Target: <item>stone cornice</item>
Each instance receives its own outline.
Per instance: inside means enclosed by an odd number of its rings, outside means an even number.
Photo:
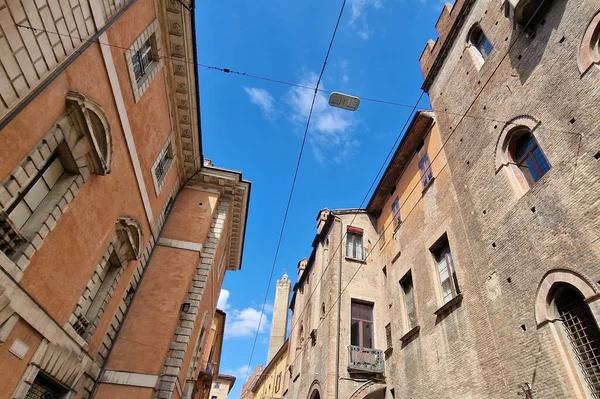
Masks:
[[[177,151],[179,160],[180,174],[184,181],[201,168],[201,144],[200,139],[199,100],[196,89],[197,85],[195,64],[197,61],[194,55],[195,33],[193,25],[191,12],[184,8],[182,4],[176,0],[160,0],[159,5],[160,17],[165,57],[164,61],[166,77],[171,105],[172,121],[173,129],[176,133]]]
[[[233,171],[212,167],[204,166],[188,183],[187,187],[199,189],[211,192],[217,192],[222,195],[231,197],[231,205],[230,210],[231,214],[229,224],[229,257],[226,264],[228,270],[239,270],[241,266],[242,255],[250,193],[251,183],[242,179],[241,173]]]

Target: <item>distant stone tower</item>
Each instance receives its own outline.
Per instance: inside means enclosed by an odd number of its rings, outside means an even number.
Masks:
[[[277,281],[276,293],[273,312],[271,332],[270,336],[268,353],[267,364],[268,364],[285,342],[287,330],[289,298],[290,298],[291,284],[286,273],[284,274],[281,280]]]

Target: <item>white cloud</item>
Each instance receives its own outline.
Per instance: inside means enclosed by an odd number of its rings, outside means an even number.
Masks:
[[[311,123],[307,139],[311,146],[315,157],[322,165],[331,161],[342,163],[354,154],[351,150],[357,146],[351,144],[356,142],[352,133],[356,123],[351,112],[329,106],[327,94],[320,91],[316,97],[311,119]],[[297,124],[299,128],[304,129],[310,110],[314,91],[293,86],[286,97],[291,110],[291,118]],[[314,86],[318,78],[317,74],[311,73],[299,82],[303,86]],[[324,90],[322,83],[319,88]]]
[[[351,12],[349,23],[350,27],[356,28],[357,33],[361,39],[366,40],[372,35],[373,31],[369,29],[367,22],[367,12],[368,8],[379,9],[383,8],[383,0],[350,0]]]
[[[265,116],[270,117],[274,114],[275,110],[274,105],[274,99],[270,92],[266,90],[258,88],[252,87],[244,87],[244,89],[248,95],[251,102],[252,103],[259,106],[259,107]]]
[[[226,321],[225,332],[225,338],[244,337],[252,337],[256,334],[257,328],[259,333],[263,333],[267,331],[269,326],[269,320],[267,315],[263,314],[262,319],[260,309],[250,307],[240,310],[234,309],[228,313]]]
[[[230,294],[229,290],[221,289],[218,300],[217,307],[219,309],[226,311],[230,308],[230,303],[229,305],[228,301]]]

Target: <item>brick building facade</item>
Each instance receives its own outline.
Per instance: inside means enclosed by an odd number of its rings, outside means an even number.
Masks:
[[[436,26],[440,38],[427,44],[420,60],[433,111],[417,113],[365,210],[323,210],[319,215],[311,257],[299,263],[299,275],[290,305],[293,312],[288,358],[288,398],[508,398],[600,398],[600,332],[597,325],[600,318],[600,238],[598,234],[600,91],[600,4],[596,1],[459,0],[444,8]]]
[[[0,262],[0,398],[125,398],[203,398],[208,395],[213,377],[217,376],[225,315],[215,310],[225,271],[240,269],[250,188],[239,172],[214,167],[202,154],[193,6],[174,0],[87,1],[0,1]]]

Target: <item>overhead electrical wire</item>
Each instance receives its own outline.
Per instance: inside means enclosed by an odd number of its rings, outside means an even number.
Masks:
[[[273,264],[271,271],[267,290],[260,317],[262,318],[275,267],[296,181],[304,147],[317,93],[319,92],[331,94],[332,92],[320,88],[320,84],[343,11],[346,1],[344,0],[316,86],[313,87],[233,70],[166,56],[159,56],[164,59],[172,59],[178,62],[195,64],[208,70],[214,70],[229,74],[243,76],[255,79],[314,91],[312,102],[291,187]],[[368,195],[371,191],[388,159],[395,149],[397,141],[401,138],[408,122],[416,110],[453,115],[457,115],[461,117],[459,121],[433,158],[425,173],[429,170],[452,136],[465,118],[484,120],[507,124],[512,122],[498,119],[467,115],[483,91],[500,67],[512,48],[518,41],[522,35],[522,31],[511,44],[494,70],[464,113],[440,110],[417,108],[424,94],[423,90],[415,105],[410,105],[402,103],[366,97],[360,97],[361,101],[365,101],[407,108],[411,108],[411,112],[393,145],[361,203],[362,207]],[[362,263],[355,272],[327,311],[325,316],[329,314],[340,298],[362,267]],[[63,36],[75,38],[81,41],[86,41],[80,37],[67,35],[23,25],[15,24],[19,27]],[[369,257],[387,230],[393,224],[392,220],[384,229],[384,234],[379,237],[370,251],[366,254],[365,258]],[[248,366],[247,379],[259,331],[260,321],[256,333]],[[326,266],[324,272],[328,268],[335,254],[340,248],[343,241],[343,236]],[[580,136],[578,133],[559,129],[545,128],[549,131],[553,131]],[[100,45],[104,45],[130,51],[128,48],[97,41]],[[543,0],[526,26],[528,26],[547,0]],[[399,206],[402,208],[412,193],[421,183],[420,180],[413,188],[405,201]],[[324,274],[323,273],[315,286],[315,290],[310,293],[309,299],[315,291]],[[422,198],[419,198],[405,219],[409,216]],[[315,329],[320,327],[324,319],[323,317]],[[301,311],[300,316],[308,306],[308,303]],[[293,330],[295,323],[290,329]],[[445,164],[442,169],[448,165]]]
[[[308,116],[300,150],[294,174],[286,208],[278,240],[273,262],[271,269],[263,303],[252,347],[245,379],[247,380],[260,329],[269,292],[281,244],[295,186],[305,144],[318,91],[327,63],[331,50],[343,13],[347,0],[343,0],[329,44],[318,79],[316,83],[310,109]]]
[[[156,59],[164,59],[198,66],[207,70],[219,71],[227,74],[240,76],[258,80],[314,91],[315,87],[296,83],[235,70],[191,61],[182,58],[153,54]],[[113,44],[100,42],[99,40],[89,40],[76,36],[20,24],[15,24],[16,27],[27,29],[37,32],[42,32],[53,35],[75,39],[87,43],[91,42],[101,45],[135,53],[135,50],[125,47]],[[417,108],[418,111],[429,111],[438,114],[443,114],[454,115],[468,118],[493,122],[504,124],[510,124],[510,122],[497,117],[487,117],[471,115],[466,115],[460,112],[427,108]],[[354,95],[363,101],[399,107],[401,108],[412,109],[413,105],[404,103]],[[561,129],[545,128],[548,130],[568,134],[579,134]],[[326,94],[330,94],[334,92],[317,87],[317,91]]]
[[[544,4],[548,0],[543,0],[536,10],[523,30],[511,44],[480,90],[476,95],[463,115],[455,127],[442,144],[442,145],[431,161],[424,173],[428,172],[437,158],[439,156],[451,137],[456,133],[457,129],[482,93],[485,88],[492,79],[514,46],[519,40],[526,29],[533,20]],[[363,266],[362,262],[337,296],[326,312],[321,318],[314,331],[318,329],[340,299],[342,294],[344,293]],[[378,246],[379,242],[385,234],[389,227],[393,225],[393,220],[384,227],[383,234],[379,235],[377,240],[369,251],[365,256],[366,260]],[[400,204],[400,209],[404,206],[416,188],[422,184],[421,179],[414,185],[406,199]],[[416,205],[421,201],[422,197],[420,197],[408,213],[411,214]],[[294,364],[296,360],[303,351],[299,351],[298,355],[293,360],[290,365]],[[341,239],[335,251],[337,251],[341,246],[343,239]],[[330,261],[325,267],[326,270],[333,260],[333,254]],[[300,314],[308,307],[309,303],[306,303]],[[299,316],[296,322],[290,330],[293,331],[293,328],[301,318]],[[571,134],[580,136],[580,134],[572,132],[564,132]],[[447,162],[442,168],[446,168]]]

